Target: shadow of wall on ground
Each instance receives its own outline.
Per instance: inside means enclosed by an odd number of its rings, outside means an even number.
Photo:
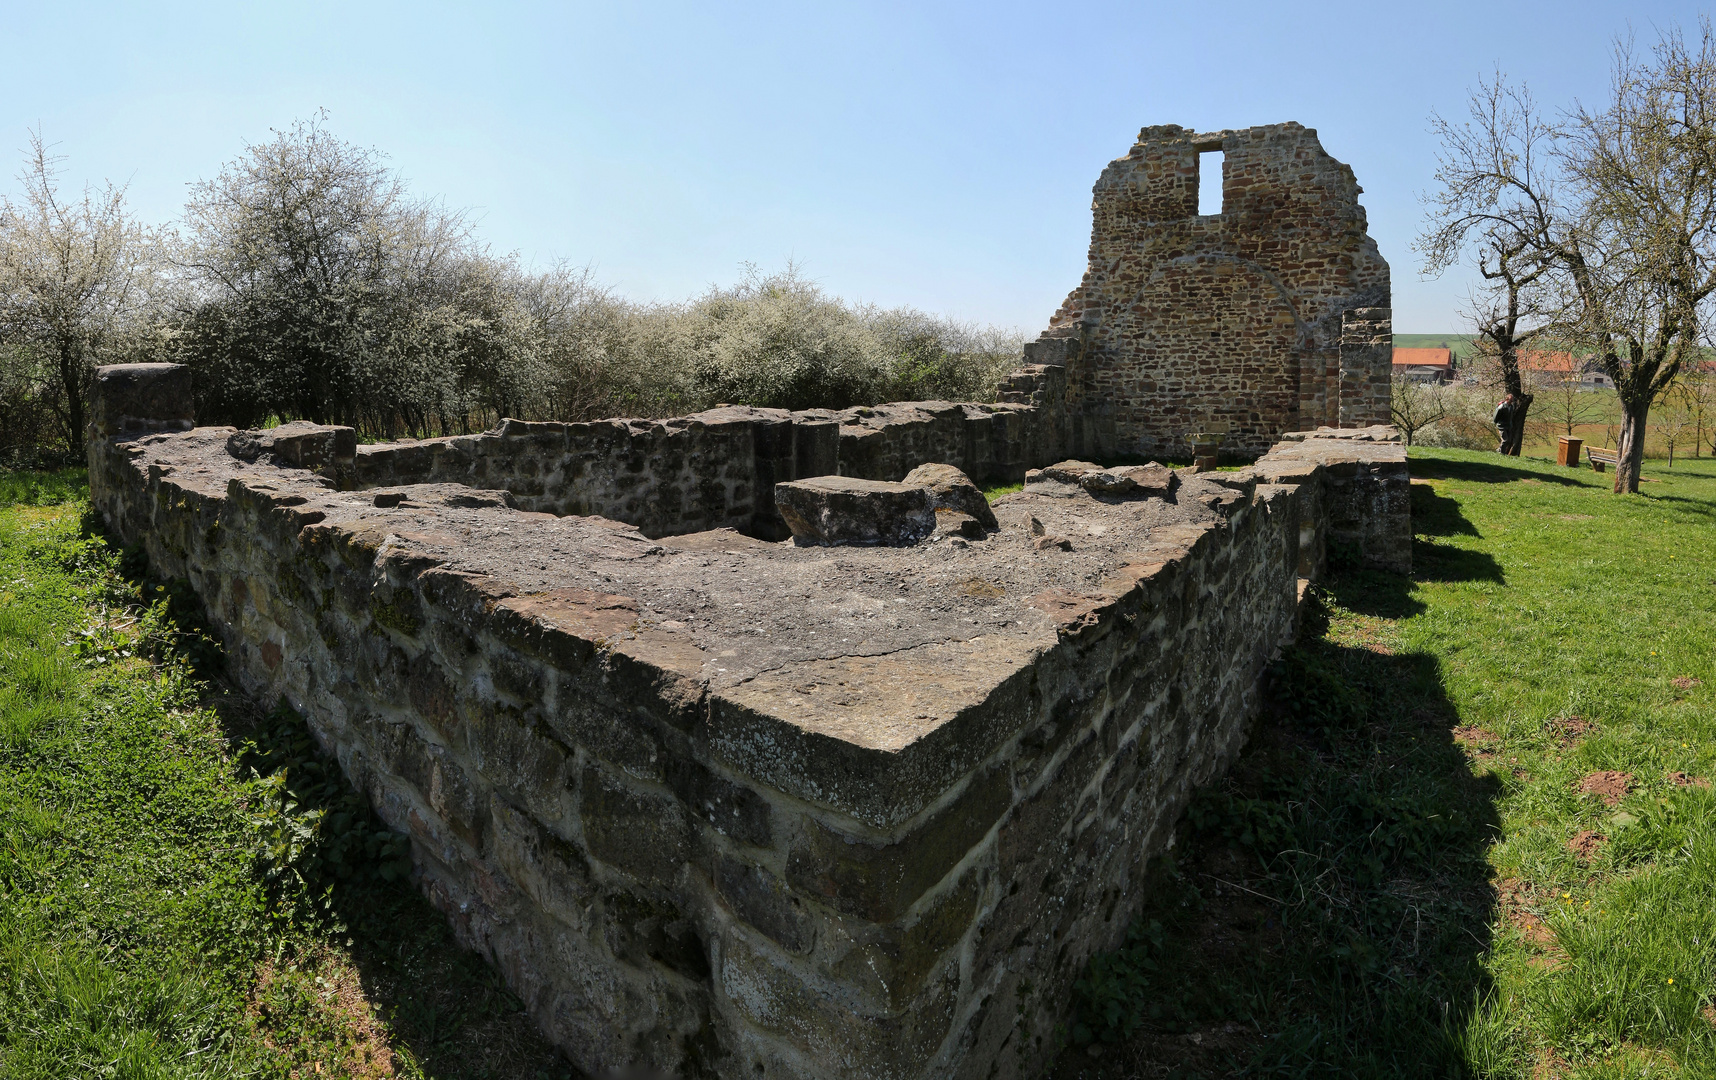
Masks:
[[[1458,500],[1439,494],[1428,484],[1414,483],[1411,487],[1411,509],[1413,532],[1413,579],[1421,581],[1455,582],[1486,581],[1505,586],[1505,575],[1500,563],[1491,554],[1454,545],[1435,543],[1438,537],[1482,537],[1480,531],[1463,513]],[[1464,463],[1414,459],[1411,466],[1416,479],[1435,474],[1434,466]],[[1413,599],[1414,611],[1392,614],[1381,610],[1368,612],[1392,618],[1422,610],[1421,604]],[[1523,474],[1520,470],[1495,467],[1504,472]],[[1386,595],[1390,590],[1384,585],[1376,591]]]
[[[1159,1076],[1390,1076],[1434,1078],[1462,1075],[1476,1005],[1490,989],[1478,960],[1487,949],[1495,903],[1486,856],[1498,828],[1499,779],[1479,770],[1456,739],[1458,721],[1435,656],[1393,653],[1350,613],[1411,610],[1410,582],[1397,577],[1336,572],[1309,604],[1300,636],[1273,671],[1265,708],[1249,745],[1228,776],[1198,795],[1179,829],[1178,841],[1147,875],[1150,897],[1125,946],[1094,961],[1079,988],[1077,1017],[1053,1074],[1059,1080]]]
[[[1486,461],[1464,461],[1422,457],[1412,457],[1410,470],[1415,478],[1457,480],[1478,483],[1503,483],[1511,481],[1526,480],[1570,486],[1592,486],[1577,476],[1542,471]]]

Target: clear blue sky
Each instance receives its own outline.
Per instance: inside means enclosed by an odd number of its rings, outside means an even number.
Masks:
[[[251,142],[325,107],[335,134],[383,150],[416,190],[477,211],[484,240],[539,264],[565,258],[636,299],[677,299],[735,279],[744,261],[776,269],[792,258],[835,294],[1037,331],[1084,270],[1091,183],[1146,124],[1177,123],[1205,131],[1294,119],[1317,129],[1327,150],[1356,169],[1375,236],[1393,267],[1397,331],[1455,330],[1466,278],[1421,281],[1411,244],[1434,168],[1428,114],[1462,112],[1467,88],[1499,64],[1551,104],[1602,97],[1613,37],[1631,27],[1646,45],[1662,25],[1695,29],[1700,9],[1689,3],[1395,3],[869,4],[413,4],[27,5],[14,0],[0,16],[8,63],[0,67],[0,114],[13,149],[36,123],[68,159],[67,178],[124,180],[140,217],[159,224],[177,215],[188,183],[213,174]]]

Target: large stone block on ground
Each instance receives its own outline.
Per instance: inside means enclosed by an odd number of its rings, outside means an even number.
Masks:
[[[1028,471],[1026,475],[1025,488],[1028,492],[1053,496],[1068,496],[1078,494],[1081,490],[1099,498],[1136,499],[1167,496],[1177,483],[1174,471],[1156,462],[1133,466],[1102,467],[1092,462],[1067,460]]]
[[[971,517],[986,530],[993,531],[999,527],[989,503],[981,491],[964,472],[951,465],[931,463],[918,466],[906,475],[902,483],[909,486],[923,486],[930,490],[936,508],[950,510]]]
[[[238,431],[229,436],[227,443],[228,452],[241,461],[255,462],[267,455],[274,463],[289,467],[324,470],[340,464],[349,465],[354,461],[357,444],[355,429],[347,426],[328,426],[298,420],[274,428]]]
[[[900,546],[914,544],[936,530],[935,503],[930,491],[923,486],[828,475],[775,485],[776,506],[798,544],[828,546]]]

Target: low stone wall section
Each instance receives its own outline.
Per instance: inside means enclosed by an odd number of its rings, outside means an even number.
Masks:
[[[1028,402],[973,403],[911,402],[839,410],[782,411],[733,406],[661,421],[616,419],[582,423],[504,421],[494,432],[357,447],[347,483],[360,489],[421,483],[456,483],[511,491],[519,508],[562,515],[598,515],[631,524],[652,538],[726,527],[768,540],[788,535],[774,507],[773,486],[780,482],[834,474],[894,482],[925,461],[952,464],[979,482],[1019,482],[1029,470],[1065,455],[1059,437],[1064,411],[1064,376],[1060,396],[1038,390]]]
[[[1395,427],[1380,425],[1353,429],[1320,428],[1314,431],[1287,433],[1279,444],[1245,472],[1262,482],[1299,484],[1306,493],[1301,530],[1302,576],[1314,578],[1323,575],[1330,544],[1347,547],[1360,565],[1408,575],[1412,568],[1412,530],[1410,518],[1410,479],[1406,450]]]
[[[390,825],[410,834],[420,885],[468,946],[490,958],[548,1035],[588,1072],[639,1066],[690,1077],[1016,1077],[1040,1070],[1088,956],[1119,943],[1143,895],[1143,875],[1196,788],[1218,774],[1242,744],[1265,667],[1295,626],[1302,535],[1336,535],[1306,509],[1362,503],[1326,485],[1356,455],[1380,465],[1400,447],[1312,435],[1249,471],[1178,475],[1147,498],[1101,499],[1070,483],[997,500],[998,531],[983,541],[930,540],[906,548],[806,548],[762,542],[726,529],[662,538],[608,519],[529,512],[518,492],[439,482],[342,491],[325,472],[234,457],[231,429],[99,435],[90,442],[91,498],[114,532],[145,547],[156,574],[188,578],[225,641],[234,676],[263,701],[284,694]],[[294,431],[295,454],[339,437]]]

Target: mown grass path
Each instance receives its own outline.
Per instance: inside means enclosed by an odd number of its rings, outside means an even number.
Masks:
[[[1415,574],[1411,580],[1338,567],[1312,603],[1299,641],[1275,671],[1269,709],[1233,774],[1194,803],[1173,853],[1157,867],[1149,910],[1124,948],[1093,963],[1057,1076],[1716,1077],[1716,857],[1716,617],[1716,462],[1648,462],[1643,494],[1617,498],[1593,472],[1470,451],[1412,451]]]

